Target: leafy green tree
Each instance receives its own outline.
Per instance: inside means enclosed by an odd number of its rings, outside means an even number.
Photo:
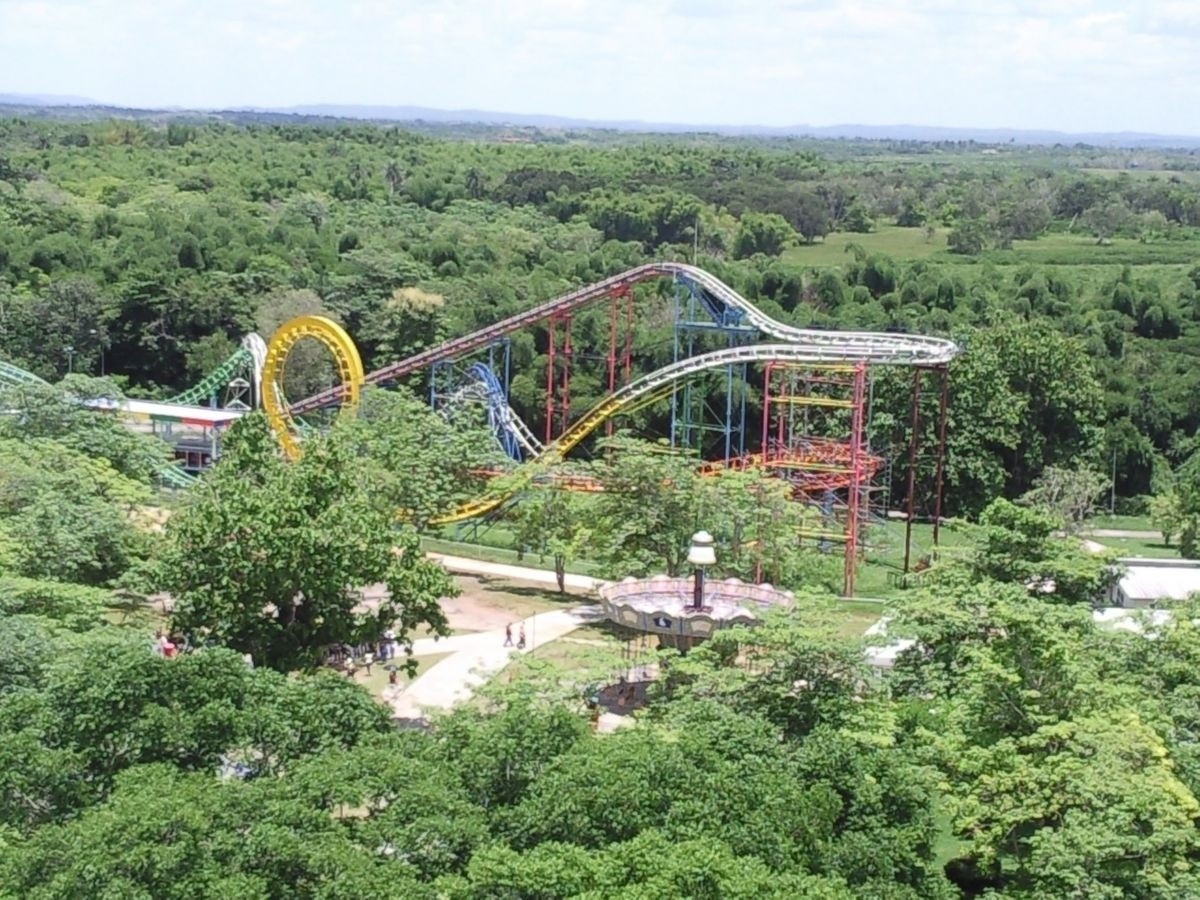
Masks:
[[[410,528],[395,529],[392,511],[381,509],[360,483],[357,463],[343,434],[308,441],[303,458],[289,465],[270,449],[270,433],[262,416],[246,416],[237,423],[227,440],[227,455],[168,526],[166,542],[150,574],[153,587],[173,594],[177,605],[172,624],[198,640],[210,640],[252,655],[256,663],[283,671],[320,665],[331,646],[375,641],[390,627],[402,643],[422,623],[445,628],[438,600],[455,592],[442,567],[422,559],[416,534]],[[384,584],[387,595],[374,607],[362,607],[361,587]]]
[[[672,450],[619,434],[602,443],[606,456],[594,463],[592,471],[602,488],[595,505],[594,555],[612,578],[661,572],[674,576],[682,572],[692,535],[701,527],[704,504],[704,488],[693,459]]]
[[[1002,739],[985,753],[964,762],[977,774],[971,790],[955,807],[959,828],[971,837],[970,850],[985,868],[996,864],[1002,873],[1005,896],[1155,897],[1193,892],[1198,883],[1189,861],[1196,852],[1195,820],[1200,816],[1200,803],[1175,775],[1160,737],[1134,713],[1099,714],[1042,726],[1029,737]]]
[[[60,460],[73,450],[76,465],[87,465],[85,458],[108,465],[92,465],[97,493],[129,500],[146,499],[145,486],[153,483],[168,454],[165,445],[156,438],[130,429],[115,417],[104,413],[124,397],[111,380],[76,376],[67,377],[57,386],[34,384],[0,386],[0,405],[9,410],[19,410],[21,415],[0,418],[0,437],[26,442],[42,439],[54,442],[57,447],[41,444],[37,455],[57,454]]]
[[[519,546],[542,556],[551,555],[559,592],[565,591],[566,567],[583,553],[591,540],[592,504],[587,496],[572,492],[551,482],[547,484],[533,484],[519,496],[509,515],[514,527],[514,536]]]
[[[968,565],[975,578],[1022,586],[1031,593],[1067,603],[1096,603],[1116,577],[1111,559],[1102,554],[1088,553],[1075,539],[1054,536],[1057,523],[1053,517],[1037,509],[1024,508],[1000,498],[988,506],[981,515]]]
[[[1169,546],[1174,538],[1179,537],[1182,542],[1185,532],[1195,533],[1199,530],[1194,516],[1185,510],[1181,496],[1174,490],[1151,497],[1149,508],[1150,519],[1153,526],[1162,533],[1164,544]],[[1194,537],[1190,540],[1195,541]]]
[[[164,766],[143,766],[122,775],[110,800],[68,823],[45,827],[7,859],[0,872],[0,888],[29,897],[78,896],[151,896],[169,898],[200,896],[272,897],[287,893],[280,885],[304,885],[307,896],[337,898],[360,896],[383,885],[404,897],[431,898],[437,895],[414,879],[413,870],[400,860],[355,844],[353,833],[329,815],[292,800],[274,779],[262,779],[249,784],[226,784],[207,774],[184,775]]]
[[[586,727],[584,721],[561,705],[537,704],[533,698],[507,693],[499,705],[484,716],[479,711],[461,707],[439,722],[435,741],[437,758],[454,768],[473,802],[486,810],[511,806],[519,802],[552,762],[584,738]]]
[[[811,542],[803,544],[802,532],[813,530],[815,513],[793,500],[789,483],[762,469],[740,471],[729,469],[720,471],[704,480],[702,487],[707,495],[704,501],[705,525],[717,538],[721,548],[717,563],[720,570],[747,581],[767,581],[785,588],[815,588],[821,585],[832,593],[841,588],[841,562],[834,554],[822,553]]]
[[[15,515],[0,523],[0,528],[15,547],[12,556],[16,571],[26,577],[89,585],[101,585],[111,582],[125,571],[139,557],[142,543],[133,527],[120,509],[95,498],[64,504],[62,496],[45,491],[36,496]]]
[[[358,457],[357,479],[361,490],[380,511],[397,514],[419,531],[426,531],[434,520],[484,492],[484,472],[500,462],[500,453],[479,408],[464,407],[447,415],[439,414],[407,390],[385,391],[368,387],[364,394],[359,416],[344,428],[343,439]]]
[[[1093,514],[1097,498],[1110,484],[1109,479],[1101,473],[1086,469],[1068,469],[1048,465],[1034,481],[1034,487],[1022,497],[1022,501],[1041,508],[1051,513],[1070,533],[1076,533]]]
[[[377,365],[383,365],[399,359],[403,359],[439,342],[445,337],[444,300],[440,295],[424,291],[415,287],[395,288],[390,298],[369,316],[364,324],[362,338],[376,345],[375,360]]]
[[[958,222],[949,232],[947,238],[949,249],[954,253],[966,255],[977,255],[986,247],[986,233],[984,225],[980,222],[971,220]]]
[[[737,232],[734,238],[733,251],[735,258],[742,259],[758,254],[777,256],[790,243],[795,241],[796,233],[790,223],[782,216],[775,213],[746,213],[740,219]]]
[[[1200,449],[1192,453],[1175,474],[1171,501],[1159,503],[1159,520],[1165,525],[1172,525],[1171,534],[1178,533],[1181,555],[1190,558],[1200,555]],[[1168,536],[1164,526],[1164,537]]]

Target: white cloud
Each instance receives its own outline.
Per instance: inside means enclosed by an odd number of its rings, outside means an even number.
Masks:
[[[0,0],[0,90],[94,95],[102,100],[149,105],[282,105],[323,102],[489,108],[605,118],[770,124],[851,122],[1048,127],[1070,130],[1130,129],[1200,134],[1200,4],[1191,0],[1147,0],[1136,6],[1108,0],[771,0],[747,4],[701,0],[440,0],[352,0],[346,3],[300,0]]]

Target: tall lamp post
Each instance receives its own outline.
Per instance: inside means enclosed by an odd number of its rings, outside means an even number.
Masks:
[[[707,531],[699,531],[693,535],[691,546],[688,553],[687,560],[695,569],[693,609],[698,611],[704,609],[704,584],[706,568],[715,564],[716,560],[713,537]]]
[[[105,348],[106,336],[98,330],[94,328],[89,330],[89,336],[96,340],[100,355],[100,375],[102,378],[105,374]]]

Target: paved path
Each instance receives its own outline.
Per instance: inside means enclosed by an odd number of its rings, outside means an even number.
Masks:
[[[520,624],[524,625],[527,643],[523,650],[504,646],[505,634],[503,629],[455,636],[438,640],[429,638],[414,641],[414,654],[418,656],[448,652],[452,654],[439,661],[407,686],[384,690],[384,699],[392,705],[394,718],[418,721],[423,718],[426,710],[445,710],[470,697],[474,689],[488,680],[505,667],[514,653],[528,653],[536,647],[562,637],[590,620],[589,609],[584,607],[576,610],[554,610],[532,616],[513,626],[514,639],[518,636]]]
[[[558,585],[554,571],[521,566],[489,562],[428,551],[426,557],[439,561],[450,571],[467,574],[487,575],[542,584]],[[607,582],[600,579],[568,572],[565,577],[565,587],[588,591]]]
[[[1146,530],[1108,529],[1101,528],[1099,529],[1086,529],[1080,533],[1089,537],[1106,538],[1122,538],[1152,540],[1163,540],[1160,531]]]
[[[384,691],[384,699],[392,705],[396,719],[420,720],[427,710],[445,710],[470,697],[473,691],[504,668],[513,654],[529,653],[536,647],[560,638],[594,618],[593,609],[585,605],[573,610],[555,610],[535,615],[513,624],[514,640],[524,624],[527,642],[523,650],[504,646],[505,629],[457,635],[446,638],[424,638],[414,642],[413,650],[415,657],[449,653],[408,685]],[[438,561],[450,571],[466,574],[491,576],[540,584],[557,585],[555,573],[548,570],[484,561],[427,551],[427,557]],[[565,577],[565,587],[588,592],[606,582],[591,577],[569,573]]]

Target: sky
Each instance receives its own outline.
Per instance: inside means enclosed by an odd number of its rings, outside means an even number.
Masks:
[[[1200,135],[1200,0],[734,0],[0,0],[0,93],[63,94],[137,107],[281,107],[317,103],[421,106],[690,124],[767,125],[900,124]]]

